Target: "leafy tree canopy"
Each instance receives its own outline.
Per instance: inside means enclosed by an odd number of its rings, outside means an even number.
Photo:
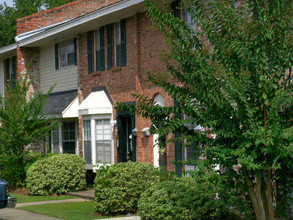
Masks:
[[[54,87],[53,87],[44,95],[41,91],[32,93],[30,93],[31,81],[26,77],[20,81],[16,80],[13,86],[8,85],[5,91],[5,96],[0,95],[0,122],[1,120],[0,129],[0,178],[6,179],[12,187],[20,186],[24,183],[25,177],[25,173],[26,157],[29,152],[27,147],[32,143],[43,139],[45,135],[47,135],[49,131],[57,126],[59,122],[47,115],[43,113],[47,98],[52,91]],[[31,97],[27,97],[29,93]]]
[[[16,35],[16,19],[27,16],[31,14],[36,13],[42,10],[47,9],[48,9],[62,5],[72,1],[74,0],[14,0],[14,6],[12,7],[7,6],[6,4],[0,5],[0,47],[6,46],[10,44],[15,43],[14,38]]]
[[[161,87],[172,97],[179,102],[180,106],[163,107],[153,104],[153,100],[142,95],[136,95],[137,103],[133,110],[147,118],[151,119],[154,124],[151,131],[165,137],[170,133],[180,132],[187,141],[186,147],[192,143],[197,143],[199,154],[207,167],[220,164],[227,169],[223,176],[228,176],[242,196],[249,195],[257,219],[286,219],[289,203],[290,193],[293,186],[293,106],[292,91],[293,85],[291,68],[293,64],[293,2],[286,0],[213,0],[209,1],[201,0],[184,0],[175,10],[186,9],[196,23],[197,29],[193,29],[179,17],[170,12],[170,6],[164,7],[158,1],[146,0],[146,8],[151,19],[162,33],[170,46],[169,60],[166,64],[169,73],[151,73],[150,78],[152,82]],[[206,129],[200,132],[193,129],[195,124],[200,125]],[[178,80],[178,84],[169,83],[170,75]],[[234,170],[236,164],[240,168]]]

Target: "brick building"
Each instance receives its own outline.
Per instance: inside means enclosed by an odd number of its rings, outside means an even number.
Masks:
[[[158,139],[158,135],[150,135],[148,129],[151,125],[150,121],[123,111],[118,111],[115,107],[117,102],[131,103],[135,101],[133,94],[143,94],[154,99],[154,103],[169,106],[174,104],[174,100],[163,91],[148,81],[146,72],[165,71],[165,66],[160,56],[168,49],[164,46],[164,39],[157,29],[152,25],[144,10],[143,0],[79,0],[59,7],[37,13],[17,20],[17,30],[16,43],[0,49],[0,86],[2,94],[6,83],[11,83],[19,75],[25,75],[27,67],[33,80],[32,91],[41,90],[45,93],[55,83],[55,88],[48,100],[45,113],[58,117],[63,122],[62,126],[51,131],[50,142],[52,153],[74,153],[84,157],[87,163],[87,169],[93,169],[93,165],[98,165],[102,163],[111,163],[124,162],[128,160],[137,161],[144,161],[157,167],[167,165],[169,170],[176,170],[172,162],[183,157],[190,153],[172,143],[168,144],[166,154],[159,153],[158,148],[153,146]],[[183,17],[192,25],[190,18],[186,13]],[[182,170],[178,165],[176,171]]]

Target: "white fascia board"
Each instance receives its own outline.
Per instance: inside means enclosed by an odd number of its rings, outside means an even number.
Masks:
[[[29,38],[33,36],[49,30],[53,28],[63,24],[69,21],[69,20],[65,20],[67,21],[63,21],[52,25],[47,26],[37,29],[27,32],[20,34],[15,37],[15,40],[18,44],[18,42],[27,38]],[[69,19],[71,20],[73,19]]]
[[[99,18],[112,13],[125,9],[129,7],[134,6],[140,4],[144,2],[144,0],[125,0],[118,2],[102,8],[92,12],[84,15],[67,21],[63,24],[56,26],[58,27],[53,27],[49,30],[40,32],[36,32],[36,34],[31,35],[27,38],[20,40],[19,41],[19,46],[21,47],[46,38],[51,36],[78,26],[85,23]]]
[[[5,55],[6,53],[10,53],[14,51],[14,49],[16,53],[17,46],[16,42],[15,44],[13,44],[0,48],[0,55]]]
[[[78,116],[78,107],[79,105],[78,98],[76,95],[76,97],[66,108],[62,113],[62,118],[78,118],[79,114]]]

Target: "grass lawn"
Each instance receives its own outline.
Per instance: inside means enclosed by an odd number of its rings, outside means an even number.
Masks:
[[[23,207],[19,208],[21,209],[41,214],[67,220],[79,220],[98,219],[109,218],[107,217],[102,217],[97,215],[94,210],[94,201],[88,201],[86,202],[73,202],[69,203],[49,204]]]
[[[77,197],[65,195],[57,196],[32,196],[20,194],[14,193],[10,193],[10,195],[17,198],[17,203],[35,202],[42,201],[60,200],[70,199],[77,198]]]

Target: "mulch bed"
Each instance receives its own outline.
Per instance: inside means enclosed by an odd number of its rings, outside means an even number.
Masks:
[[[26,187],[21,187],[23,188],[18,188],[14,190],[11,191],[11,193],[19,194],[26,195],[27,195],[28,197],[29,193]]]

